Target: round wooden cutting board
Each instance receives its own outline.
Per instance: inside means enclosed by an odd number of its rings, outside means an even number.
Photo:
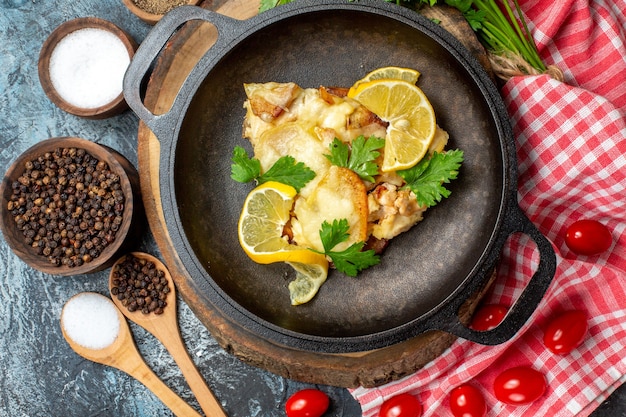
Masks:
[[[224,349],[249,364],[260,367],[285,377],[305,382],[343,387],[369,387],[378,386],[414,372],[441,354],[454,341],[455,337],[441,331],[432,331],[389,347],[372,351],[344,354],[324,354],[300,350],[280,345],[265,339],[241,326],[209,305],[195,293],[190,285],[185,271],[170,241],[161,206],[159,183],[159,166],[160,144],[157,138],[144,123],[140,122],[138,133],[138,158],[142,194],[149,225],[165,261],[172,274],[178,290],[185,301]],[[211,47],[217,36],[217,32],[211,24],[204,22],[190,22],[178,31],[162,52],[154,68],[146,90],[145,105],[157,115],[167,111],[187,75],[199,59]],[[437,21],[465,45],[491,74],[489,63],[485,51],[463,17],[455,9],[437,6],[423,9],[423,14]],[[204,2],[201,6],[238,19],[246,19],[258,13],[259,2],[248,0]],[[489,286],[490,280],[483,289],[468,300],[460,315],[466,322]]]

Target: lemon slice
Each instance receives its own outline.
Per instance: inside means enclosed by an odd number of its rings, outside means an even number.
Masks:
[[[296,191],[293,187],[277,182],[267,182],[253,189],[247,197],[243,206],[238,225],[238,235],[240,244],[247,255],[254,261],[261,264],[266,264],[284,261],[298,262],[304,264],[328,265],[326,258],[322,255],[305,248],[290,244],[283,234],[283,230],[289,219]]]
[[[348,96],[355,99],[383,120],[389,123],[387,131],[383,162],[380,168],[384,172],[396,171],[410,168],[416,164],[424,157],[434,137],[436,129],[436,120],[433,108],[422,90],[410,82],[399,80],[380,79],[362,83]]]
[[[297,262],[287,262],[296,272],[296,278],[289,283],[288,287],[290,295],[291,305],[299,305],[309,302],[317,293],[322,284],[325,282],[328,272],[328,261],[321,264],[314,263],[310,264],[305,264]]]
[[[350,90],[355,90],[361,84],[380,79],[388,79],[403,80],[415,84],[420,76],[420,72],[414,69],[391,66],[376,69],[370,72],[364,77],[356,82],[355,83]]]

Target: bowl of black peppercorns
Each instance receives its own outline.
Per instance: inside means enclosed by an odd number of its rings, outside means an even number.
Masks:
[[[136,169],[126,158],[113,149],[82,138],[70,137],[60,137],[43,140],[25,151],[8,169],[0,187],[2,199],[0,226],[4,237],[15,254],[31,267],[46,273],[65,276],[91,273],[111,267],[121,253],[127,251],[140,235],[143,225],[144,212],[139,191],[139,177]]]

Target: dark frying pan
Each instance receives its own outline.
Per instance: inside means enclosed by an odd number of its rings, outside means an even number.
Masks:
[[[382,1],[304,0],[282,6],[242,22],[196,7],[177,7],[154,27],[135,55],[125,79],[124,93],[130,106],[153,131],[161,143],[160,178],[161,198],[167,229],[175,249],[200,300],[265,339],[294,348],[323,353],[366,351],[398,343],[434,328],[483,344],[499,344],[511,338],[531,316],[554,276],[555,258],[552,247],[520,210],[516,200],[516,167],[515,148],[508,116],[495,86],[474,58],[452,36],[428,20],[411,11]],[[237,240],[237,222],[243,201],[253,186],[236,183],[230,179],[230,157],[236,144],[251,149],[242,136],[244,82],[293,81],[304,87],[348,86],[371,69],[388,65],[415,67],[423,73],[418,84],[430,98],[440,123],[451,135],[451,146],[465,150],[466,159],[458,179],[451,186],[452,196],[427,212],[424,221],[391,242],[378,265],[351,279],[333,270],[314,301],[296,308],[289,303],[287,284],[294,276],[284,264],[256,265],[242,251]],[[541,257],[537,271],[501,326],[488,332],[475,332],[459,322],[458,311],[465,301],[486,284],[507,238],[517,231],[529,235],[536,244]],[[189,74],[168,114],[154,115],[142,104],[141,88],[159,52],[177,28],[189,20],[206,20],[216,26],[220,37]]]

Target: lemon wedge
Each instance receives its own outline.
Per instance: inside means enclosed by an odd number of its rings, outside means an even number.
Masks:
[[[361,84],[380,79],[388,79],[403,80],[415,84],[420,76],[420,72],[414,69],[400,67],[390,66],[376,69],[370,72],[364,77],[359,80],[351,87],[351,91],[355,90]]]
[[[380,168],[384,172],[388,172],[411,168],[421,160],[427,152],[435,134],[437,126],[434,111],[428,99],[421,89],[410,82],[402,80],[380,79],[359,84],[348,96],[356,100],[383,120],[389,123],[387,130],[383,161]]]
[[[328,274],[328,262],[320,264],[315,263],[309,264],[305,264],[297,262],[287,262],[296,272],[296,278],[289,283],[288,287],[290,295],[291,305],[299,305],[309,302],[317,293],[322,284],[325,282]]]
[[[283,234],[284,227],[288,222],[296,194],[296,190],[291,186],[272,181],[260,185],[251,191],[244,203],[238,224],[238,234],[240,245],[248,256],[254,261],[261,264],[266,264],[283,261],[298,262],[304,264],[310,264],[325,265],[328,269],[328,263],[324,255],[316,253],[306,248],[291,244]]]

